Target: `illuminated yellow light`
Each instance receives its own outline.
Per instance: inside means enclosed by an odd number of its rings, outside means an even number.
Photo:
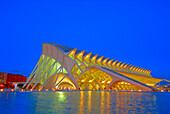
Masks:
[[[128,64],[124,65],[123,69],[124,68],[127,68]]]
[[[57,92],[60,94],[58,95],[59,101],[64,101],[65,100],[65,96],[63,92]]]
[[[109,83],[110,83],[110,81],[106,82]]]
[[[72,86],[75,88],[76,88],[74,85]]]
[[[154,86],[154,84],[145,84],[149,86]]]
[[[164,92],[162,89],[161,92]]]
[[[84,82],[84,80],[81,80],[81,82]]]
[[[141,92],[141,90],[138,91]]]
[[[102,81],[103,84],[105,81]]]
[[[33,91],[31,88],[30,91]]]
[[[24,91],[22,88],[21,91]]]
[[[74,54],[74,51],[72,51],[71,54]]]
[[[125,84],[127,84],[126,81]]]
[[[92,80],[88,81],[91,82],[92,82]]]
[[[63,92],[57,92],[61,95],[63,95]]]
[[[134,66],[132,66],[131,65],[130,70],[132,70]]]
[[[114,59],[111,60],[106,64],[110,65],[111,63]]]
[[[90,53],[83,58],[85,59],[89,59],[92,53]]]
[[[139,68],[138,71],[139,73],[141,70],[141,68]]]
[[[112,66],[116,66],[114,65],[119,61],[117,60],[113,62],[112,65]]]
[[[52,91],[55,91],[55,88],[52,88]]]
[[[101,61],[103,59],[101,58],[97,61]]]
[[[2,88],[0,91],[4,91]]]
[[[83,53],[84,55],[85,50],[81,52],[77,55],[77,58],[82,59]]]
[[[123,82],[120,83],[123,84]]]
[[[107,61],[105,60],[102,62],[105,63]]]
[[[41,89],[37,90],[40,91],[41,91]]]
[[[134,70],[138,71],[139,67]]]
[[[101,60],[105,57],[103,56],[101,57],[96,61],[99,62],[100,64]]]
[[[132,70],[134,71],[137,67],[134,67]]]
[[[122,62],[120,62],[116,64],[116,67],[119,67]]]
[[[45,90],[48,91],[48,89]]]
[[[96,59],[96,56],[95,56],[91,59],[94,60]]]
[[[122,68],[125,63],[123,63],[119,66]]]

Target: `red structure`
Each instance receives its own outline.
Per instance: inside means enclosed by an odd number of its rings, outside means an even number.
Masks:
[[[26,82],[26,77],[21,75],[15,74],[17,75],[11,74],[7,74],[7,76],[6,83],[15,82]]]
[[[14,83],[25,83],[26,81],[26,77],[18,74],[13,74],[0,72],[0,89],[9,88],[13,88],[11,89],[15,88]]]

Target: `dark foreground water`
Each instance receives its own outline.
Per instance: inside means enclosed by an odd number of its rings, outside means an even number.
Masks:
[[[120,114],[125,113],[125,114],[129,113],[133,113],[135,114],[139,113],[146,114],[152,114],[159,113],[166,114],[164,113],[170,114],[170,93],[148,92],[124,92],[102,91],[80,91],[66,92],[59,91],[55,92],[0,92],[0,114],[7,113],[7,114],[14,113],[30,114],[37,113],[56,113],[60,114],[65,113],[70,113],[74,114],[79,113],[98,113],[96,114],[102,113],[115,114],[113,113]]]

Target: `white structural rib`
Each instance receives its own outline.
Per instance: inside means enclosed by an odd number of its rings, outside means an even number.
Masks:
[[[31,74],[27,80],[23,87],[27,86],[26,85],[34,75],[33,74],[35,73],[31,73]],[[46,58],[47,57],[45,57],[38,66],[38,67],[35,72],[39,71],[39,66],[41,66],[44,61]],[[39,62],[38,61],[38,63],[39,63]]]
[[[36,82],[32,88],[32,89],[36,86],[38,82],[41,81],[41,80],[46,74],[49,70],[50,70],[50,71],[47,76],[46,78],[48,77],[48,76],[51,72],[53,68],[56,63],[56,60],[50,67],[44,74],[45,75],[40,76],[42,77],[38,79],[38,81],[36,81]],[[46,80],[46,79],[45,79],[45,80]]]
[[[47,67],[46,66],[51,59],[49,59],[45,65],[44,64],[43,68],[40,69],[40,67],[38,73],[36,73],[36,74],[33,78],[28,85],[26,89],[28,89],[28,88],[35,79],[35,78],[39,76],[39,72],[40,74],[42,70],[45,70],[43,69]],[[46,56],[46,58],[47,58],[47,57]],[[41,66],[41,65],[40,64],[40,66]]]
[[[55,86],[55,82],[56,83],[61,72],[61,68],[57,76],[57,78],[56,78],[52,88],[56,87]]]
[[[61,70],[61,66],[60,68],[56,70],[56,72],[48,79],[49,80],[45,82],[44,80],[45,83],[39,88],[43,88],[54,75],[60,70]]]

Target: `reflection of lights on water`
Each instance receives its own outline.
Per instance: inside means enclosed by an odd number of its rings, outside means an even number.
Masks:
[[[91,97],[92,93],[92,91],[88,91],[88,101],[87,99],[88,103],[88,110],[91,110],[91,105],[92,107],[91,102],[92,100],[91,99],[92,95]]]
[[[64,101],[66,97],[64,94],[64,92],[58,92],[58,95],[59,101]]]
[[[57,92],[61,95],[63,95],[63,92]]]

